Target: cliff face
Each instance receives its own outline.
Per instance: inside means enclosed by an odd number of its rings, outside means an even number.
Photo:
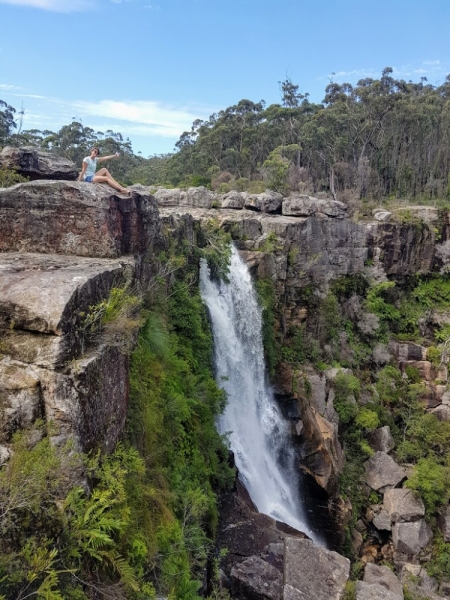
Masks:
[[[90,310],[107,298],[112,289],[128,284],[138,290],[146,287],[152,268],[144,259],[146,254],[161,243],[160,222],[155,200],[146,193],[134,193],[130,200],[113,194],[110,188],[80,183],[38,181],[0,190],[0,217],[2,224],[0,235],[0,326],[1,330],[0,393],[2,456],[8,457],[8,444],[14,431],[23,427],[29,428],[38,419],[54,423],[54,442],[60,444],[72,438],[76,447],[84,451],[97,447],[112,450],[123,430],[128,401],[128,357],[119,346],[100,340],[87,346],[85,322]]]
[[[152,248],[162,245],[162,228],[172,231],[172,235],[186,235],[186,222],[200,223],[213,219],[229,232],[257,278],[271,278],[285,319],[277,325],[285,330],[306,316],[298,298],[305,287],[311,285],[323,292],[335,278],[369,271],[381,281],[389,275],[428,273],[443,266],[440,249],[446,243],[448,226],[435,210],[427,209],[425,222],[397,223],[376,221],[356,223],[345,217],[346,207],[339,203],[305,198],[284,200],[279,195],[268,193],[255,196],[233,193],[220,198],[201,187],[188,190],[158,190],[153,198],[143,187],[136,186],[131,200],[123,198],[108,187],[75,182],[35,181],[0,190],[0,214],[2,225],[0,232],[0,325],[2,329],[1,408],[4,415],[1,440],[4,456],[12,432],[38,418],[52,419],[60,426],[59,441],[73,435],[81,449],[91,449],[96,443],[111,449],[121,432],[127,405],[127,357],[116,348],[103,346],[84,352],[83,323],[89,308],[104,300],[112,289],[127,282],[145,290],[152,268]],[[315,406],[303,410],[312,437],[321,440],[325,428],[330,441],[323,445],[334,449],[325,451],[327,467],[319,460],[317,478],[328,491],[334,490],[340,452],[334,425],[322,411],[320,424],[307,416]],[[292,394],[291,374],[279,371],[278,384],[281,391]]]
[[[178,207],[173,207],[177,195],[160,189],[156,194],[163,220],[174,213],[191,215],[198,223],[212,219],[217,220],[223,228],[231,232],[236,244],[257,278],[268,278],[273,282],[278,312],[281,316],[276,326],[282,336],[286,336],[291,328],[303,324],[308,317],[313,318],[301,297],[306,288],[313,289],[316,295],[324,296],[333,281],[346,276],[364,275],[379,281],[387,281],[388,276],[404,278],[417,274],[428,274],[443,267],[440,249],[444,244],[447,236],[446,218],[433,209],[411,208],[418,216],[409,223],[369,221],[354,222],[346,217],[346,207],[338,202],[309,199],[298,200],[294,212],[292,199],[280,200],[279,211],[300,214],[294,217],[264,212],[269,203],[263,199],[248,201],[247,194],[242,194],[242,202],[235,201],[235,209],[198,208],[199,197],[189,199],[189,192],[179,199]],[[295,431],[298,435],[303,468],[332,496],[338,492],[338,479],[345,461],[338,435],[339,420],[333,407],[332,375],[328,378],[312,373],[296,373],[289,364],[283,364],[274,376],[278,392],[299,400],[300,422]],[[311,383],[312,392],[307,399],[302,386],[306,375]],[[202,202],[206,205],[218,202],[205,189]],[[262,210],[256,211],[243,208],[246,201],[248,206],[257,204]],[[229,205],[226,198],[221,203]]]

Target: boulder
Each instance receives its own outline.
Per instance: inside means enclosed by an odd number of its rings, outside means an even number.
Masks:
[[[384,508],[388,513],[392,522],[408,522],[420,519],[425,515],[425,508],[420,496],[410,489],[404,488],[387,490],[384,495],[383,502]]]
[[[283,579],[282,572],[261,558],[256,556],[252,556],[234,566],[231,572],[231,590],[234,598],[248,600],[281,600]]]
[[[244,208],[245,200],[244,196],[238,192],[233,190],[224,195],[222,201],[222,208],[235,209],[240,210]]]
[[[379,428],[372,431],[367,434],[367,439],[369,443],[373,450],[388,453],[395,447],[395,443],[392,435],[389,426],[386,426]]]
[[[294,195],[283,200],[282,207],[282,214],[286,216],[307,217],[319,214],[324,214],[330,217],[339,218],[344,218],[347,212],[347,208],[345,204],[330,199],[326,200],[316,198],[305,195]]]
[[[282,194],[269,190],[267,190],[260,194],[245,194],[244,201],[244,207],[251,210],[254,210],[266,213],[277,213],[281,212],[282,201],[283,197]]]
[[[159,234],[160,223],[155,199],[148,194],[133,192],[131,198],[123,197],[106,184],[95,184],[82,182],[37,181],[19,184],[0,190],[0,252],[52,253],[103,258],[116,258],[122,255],[144,253]]]
[[[6,461],[10,458],[11,454],[11,453],[10,449],[6,446],[4,445],[0,445],[0,466],[1,466],[6,463]]]
[[[450,407],[446,404],[441,404],[436,407],[432,409],[431,410],[430,412],[435,415],[438,420],[443,421],[449,421],[450,419]]]
[[[385,452],[377,451],[370,459],[363,464],[366,472],[365,479],[366,484],[376,491],[383,493],[399,484],[406,476],[405,470],[401,467]]]
[[[374,526],[379,530],[383,530],[390,531],[391,529],[391,521],[389,513],[386,510],[382,509],[376,514],[375,514],[372,521]]]
[[[355,600],[403,600],[403,594],[401,595],[392,592],[388,590],[383,586],[378,584],[371,584],[361,581],[356,581],[356,593]]]
[[[415,522],[400,522],[394,524],[392,530],[394,550],[401,555],[409,557],[413,557],[423,550],[432,540],[432,531],[428,524],[423,519]]]
[[[285,556],[283,600],[341,600],[350,570],[350,561],[339,554],[314,545],[313,541],[291,538],[285,538]]]
[[[391,341],[389,344],[389,349],[399,363],[409,361],[425,361],[427,358],[427,348],[423,346],[410,342],[403,342]]]
[[[398,595],[399,597],[403,598],[403,588],[402,584],[393,572],[392,570],[385,566],[377,565],[373,563],[367,563],[365,567],[363,581],[369,584],[376,584],[382,586],[388,591]]]
[[[378,221],[389,221],[392,215],[392,213],[388,211],[379,211],[374,214],[374,219]]]
[[[421,598],[428,600],[442,600],[443,596],[437,594],[438,588],[438,584],[436,580],[429,576],[425,568],[419,564],[406,563],[402,566],[401,573],[401,580],[406,591],[408,591],[410,596]]]
[[[217,200],[217,195],[203,186],[191,187],[187,189],[178,189],[180,188],[170,189],[160,188],[153,194],[159,207],[174,207],[179,206],[197,208],[209,209],[212,207],[212,203]]]
[[[78,177],[78,167],[71,160],[64,158],[52,153],[47,152],[31,147],[12,147],[6,146],[0,154],[0,167],[16,170],[21,175],[28,177],[32,180],[42,179],[51,180],[76,180]]]

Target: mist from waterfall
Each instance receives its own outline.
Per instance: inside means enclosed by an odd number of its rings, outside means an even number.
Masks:
[[[287,425],[276,402],[272,391],[266,380],[262,335],[262,313],[248,268],[233,247],[228,283],[211,280],[206,262],[202,261],[200,272],[200,288],[202,297],[210,312],[214,341],[215,365],[217,382],[227,393],[228,403],[217,424],[220,433],[228,435],[230,445],[240,477],[259,511],[304,532],[317,542],[322,542],[307,525],[298,499],[299,489],[299,477],[294,464],[295,459]]]

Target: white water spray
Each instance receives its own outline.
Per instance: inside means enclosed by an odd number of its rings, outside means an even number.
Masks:
[[[230,444],[241,479],[259,511],[304,532],[317,542],[321,543],[306,524],[298,501],[299,481],[294,464],[294,454],[289,443],[287,427],[273,396],[273,392],[266,383],[262,336],[262,317],[249,271],[233,246],[229,278],[229,283],[211,281],[206,261],[202,261],[200,272],[200,287],[202,296],[210,312],[214,339],[216,378],[220,386],[228,393],[228,404],[217,422],[220,433],[228,433]]]

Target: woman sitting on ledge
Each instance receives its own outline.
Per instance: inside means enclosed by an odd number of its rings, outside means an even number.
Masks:
[[[107,183],[107,184],[121,193],[131,195],[131,191],[126,189],[117,182],[106,168],[101,168],[96,174],[96,167],[98,163],[119,157],[118,153],[100,158],[100,152],[98,147],[92,148],[90,156],[83,158],[82,169],[78,179],[80,181],[99,183]]]

